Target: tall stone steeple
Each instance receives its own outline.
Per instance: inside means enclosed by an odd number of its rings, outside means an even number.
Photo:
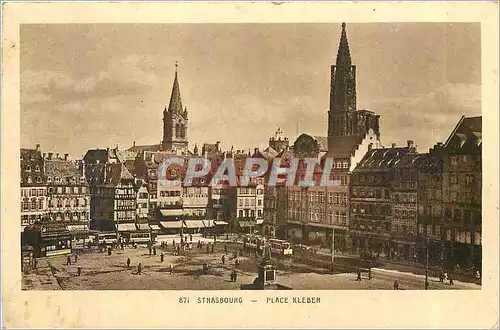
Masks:
[[[352,64],[346,29],[346,24],[342,23],[341,35],[335,65],[331,65],[331,75],[330,98],[328,135],[330,139],[336,136],[342,136],[353,135],[356,124],[355,122],[356,118],[355,114],[356,110],[356,66]]]
[[[175,75],[169,104],[167,109],[166,105],[163,114],[163,134],[162,147],[163,151],[173,151],[180,154],[187,153],[188,144],[187,133],[188,115],[187,108],[183,109],[179,84],[178,79],[178,66],[176,61],[175,66]]]

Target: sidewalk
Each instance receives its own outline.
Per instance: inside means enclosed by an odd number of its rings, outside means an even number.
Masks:
[[[62,290],[58,283],[46,258],[39,258],[38,261],[37,269],[29,274],[28,275],[22,274],[22,290]]]

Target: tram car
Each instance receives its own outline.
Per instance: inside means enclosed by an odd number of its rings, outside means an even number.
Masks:
[[[264,237],[262,237],[254,235],[249,235],[245,237],[246,245],[247,247],[252,249],[256,249],[261,252],[263,252],[264,248],[265,248],[266,240]]]
[[[293,253],[293,249],[292,248],[291,243],[288,242],[283,240],[275,239],[270,239],[268,242],[270,246],[271,252],[274,255],[281,257],[292,257]]]
[[[153,243],[155,238],[156,237],[152,236],[151,232],[128,232],[126,236],[126,240],[130,243],[144,244]]]

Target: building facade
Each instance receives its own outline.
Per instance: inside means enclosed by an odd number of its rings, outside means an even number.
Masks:
[[[44,160],[40,150],[40,146],[38,143],[35,149],[20,149],[20,156],[21,180],[20,184],[21,188],[21,232],[28,226],[43,220],[46,216],[48,203],[47,196],[47,182],[44,170]]]

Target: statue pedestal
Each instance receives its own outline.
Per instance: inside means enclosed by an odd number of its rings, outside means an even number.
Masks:
[[[256,283],[259,288],[259,289],[263,289],[267,286],[271,286],[276,284],[276,267],[271,264],[271,263],[267,261],[263,261],[258,267],[258,274],[257,283]]]

